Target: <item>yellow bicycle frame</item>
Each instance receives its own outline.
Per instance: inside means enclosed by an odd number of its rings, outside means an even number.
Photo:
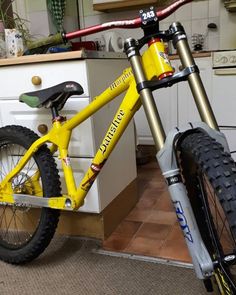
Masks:
[[[60,197],[53,197],[48,199],[48,207],[58,209],[76,210],[83,205],[84,199],[91,186],[126,128],[133,117],[136,111],[140,108],[141,104],[138,93],[136,89],[136,85],[131,68],[127,68],[120,77],[113,82],[103,93],[93,99],[90,104],[68,121],[62,122],[57,121],[53,123],[51,130],[44,136],[34,142],[16,166],[4,179],[0,185],[0,202],[14,203],[14,194],[11,183],[11,180],[23,169],[27,162],[40,147],[42,145],[46,143],[52,143],[51,150],[53,154],[57,149],[59,152],[59,157],[61,160],[67,188],[67,194]],[[115,115],[101,144],[90,166],[84,177],[77,188],[76,185],[68,153],[68,148],[71,136],[72,130],[92,115],[101,108],[126,90],[125,96]],[[173,69],[171,66],[167,56],[164,51],[164,43],[160,40],[154,40],[142,56],[142,62],[145,72],[147,80],[155,78],[161,77],[166,73],[173,73]],[[39,179],[39,173],[37,172],[31,177],[35,180]],[[39,196],[35,196],[37,199]]]

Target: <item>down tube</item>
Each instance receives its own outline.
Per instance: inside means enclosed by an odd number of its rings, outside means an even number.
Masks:
[[[110,126],[94,158],[90,167],[86,173],[77,190],[77,196],[83,200],[96,178],[99,173],[104,165],[110,154],[116,145],[135,113],[141,105],[139,95],[136,90],[136,83],[133,81],[130,86]]]

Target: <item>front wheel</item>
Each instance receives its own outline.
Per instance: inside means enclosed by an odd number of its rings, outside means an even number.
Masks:
[[[187,191],[202,238],[214,263],[214,277],[218,287],[220,294],[236,294],[236,169],[235,164],[230,155],[224,151],[222,146],[202,131],[200,131],[186,136],[180,143],[179,150],[180,164]]]
[[[60,211],[47,208],[40,208],[36,209],[26,205],[7,205],[0,202],[0,259],[13,264],[22,264],[30,261],[40,255],[47,246],[54,235],[57,225]],[[47,198],[60,196],[60,183],[57,169],[53,158],[48,148],[44,145],[42,145],[21,171],[12,179],[11,184],[14,194],[24,194]],[[0,129],[0,183],[4,178],[16,165],[21,159],[33,142],[38,139],[38,135],[26,128],[19,126],[7,126]]]

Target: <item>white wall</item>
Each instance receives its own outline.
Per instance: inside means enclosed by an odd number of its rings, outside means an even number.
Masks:
[[[183,24],[190,41],[191,43],[191,37],[194,33],[203,34],[206,38],[205,49],[219,49],[220,43],[220,6],[221,0],[204,0],[187,4],[179,9],[173,14],[166,19],[161,22],[161,29],[167,29],[172,21],[179,21]],[[106,21],[109,21],[115,19],[130,18],[137,17],[137,11],[133,10],[131,11],[112,13],[102,13],[94,12],[92,8],[92,0],[82,0],[84,9],[84,22],[85,26],[89,26]],[[217,30],[208,30],[207,25],[212,22],[216,23],[218,28]],[[132,35],[135,37],[141,36],[141,31],[137,29],[134,33],[132,29]],[[124,37],[128,37],[131,33],[127,30],[120,30],[124,36]],[[89,37],[90,40],[93,37]]]
[[[161,29],[165,29],[174,21],[180,21],[184,26],[190,42],[191,42],[191,36],[195,33],[203,34],[206,38],[204,49],[209,50],[225,49],[236,48],[236,35],[235,31],[236,25],[236,13],[228,13],[225,8],[222,0],[198,0],[200,1],[190,3],[182,7],[177,11],[166,19],[161,22]],[[28,18],[30,21],[30,28],[33,35],[48,35],[52,29],[50,29],[50,23],[48,19],[48,14],[46,8],[46,0],[39,0],[35,1],[25,0],[16,0],[16,2],[25,3]],[[135,10],[112,13],[102,13],[93,11],[92,4],[92,0],[78,0],[80,11],[80,22],[82,26],[89,26],[116,19],[132,18],[137,17],[137,11]],[[67,31],[74,30],[77,28],[76,7],[75,0],[67,0],[67,11],[65,21]],[[139,38],[141,35],[141,30],[137,29],[132,31],[126,30],[115,30],[125,38],[130,36],[131,33],[134,38]],[[217,30],[208,30],[207,25],[212,22],[216,23],[218,28]],[[87,40],[93,40],[101,37],[103,33],[102,33],[91,36],[87,36]]]
[[[28,20],[27,26],[28,26],[32,35],[36,38],[42,36],[47,36],[51,33],[55,33],[55,29],[52,23],[51,18],[47,10],[46,0],[39,0],[35,1],[29,0],[15,0],[13,4],[13,9],[23,18]],[[64,24],[67,31],[72,31],[78,28],[77,7],[77,0],[67,0],[67,4],[64,21]]]
[[[182,7],[169,17],[161,22],[161,29],[167,29],[171,22],[176,21],[180,21],[184,26],[190,42],[191,42],[191,36],[195,33],[203,34],[206,36],[205,49],[209,50],[226,49],[236,49],[236,13],[229,13],[224,7],[223,0],[201,0],[203,1],[192,2]],[[84,11],[84,22],[85,26],[94,25],[105,21],[109,21],[113,19],[131,18],[137,16],[136,11],[132,11],[115,13],[104,13],[94,12],[92,8],[92,0],[82,0]],[[216,23],[217,27],[217,30],[208,30],[206,26],[210,23]],[[140,30],[132,30],[132,34],[135,38],[140,36]],[[131,33],[127,30],[122,32],[125,38]],[[92,40],[92,36],[88,38]]]

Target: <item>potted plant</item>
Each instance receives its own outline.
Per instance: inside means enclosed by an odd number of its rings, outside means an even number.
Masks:
[[[6,44],[6,49],[7,57],[15,56],[19,56],[23,54],[23,47],[26,42],[30,37],[29,30],[26,25],[27,20],[20,17],[17,13],[13,11],[12,6],[13,0],[0,0],[0,40],[5,38]]]

